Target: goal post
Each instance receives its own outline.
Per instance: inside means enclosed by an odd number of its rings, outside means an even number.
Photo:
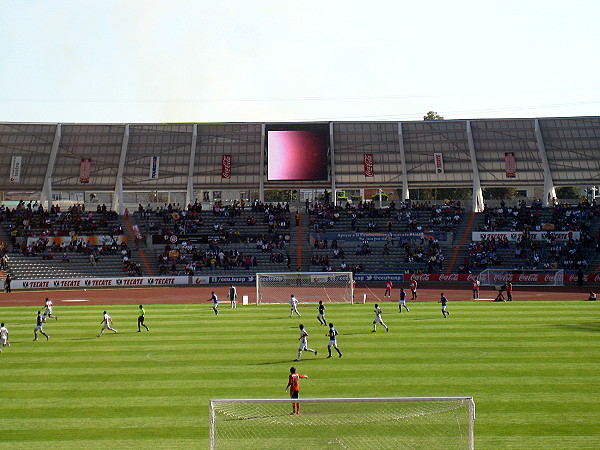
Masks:
[[[288,273],[256,273],[256,299],[257,305],[268,303],[287,303],[291,295],[295,296],[300,303],[311,302],[344,302],[353,303],[354,284],[352,272],[292,272]]]
[[[485,269],[479,275],[480,285],[486,286],[502,285],[509,282],[516,286],[564,286],[564,269],[542,269],[538,270],[516,269]]]
[[[265,449],[298,448],[330,448],[333,444],[336,448],[353,449],[375,448],[382,449],[413,448],[430,449],[474,449],[475,404],[472,397],[393,397],[385,398],[268,399],[246,399],[210,400],[210,449],[260,448]],[[290,403],[300,403],[299,414],[290,414],[292,410]]]

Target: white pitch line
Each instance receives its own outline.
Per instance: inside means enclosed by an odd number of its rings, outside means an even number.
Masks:
[[[377,301],[382,301],[371,289],[370,287],[367,287],[368,291],[374,296]]]
[[[90,300],[84,299],[69,299],[65,300],[59,300],[62,302],[87,302]]]
[[[169,361],[159,360],[161,359],[152,358],[151,355],[153,355],[159,352],[153,352],[148,354],[147,353],[146,358],[147,358],[157,362],[167,362]]]

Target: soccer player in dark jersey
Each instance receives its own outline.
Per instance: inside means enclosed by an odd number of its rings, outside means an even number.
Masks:
[[[449,311],[446,310],[447,301],[448,301],[444,294],[445,293],[441,293],[441,298],[439,302],[437,303],[441,303],[441,310],[444,317],[445,318],[449,315],[450,315]]]
[[[218,309],[218,298],[215,292],[213,291],[209,300],[206,301],[210,302],[213,301],[213,310],[216,316],[217,315],[219,314]]]
[[[328,334],[325,335],[329,337],[328,348],[328,357],[329,359],[332,355],[331,347],[335,348],[338,353],[340,358],[342,357],[342,353],[338,347],[337,346],[337,339],[336,337],[338,333],[336,329],[334,327],[332,323],[329,323],[329,330]]]
[[[406,305],[406,293],[402,287],[400,291],[399,302],[399,310],[400,314],[402,311],[402,307],[404,307],[408,313],[409,309],[408,308]]]
[[[43,331],[43,327],[44,317],[41,313],[41,311],[38,311],[37,314],[36,326],[34,329],[34,341],[38,341],[38,331],[45,336],[48,341],[49,339],[49,335],[48,335]]]
[[[327,325],[324,315],[325,306],[323,305],[323,301],[319,301],[318,310],[318,314],[317,318],[321,325]]]

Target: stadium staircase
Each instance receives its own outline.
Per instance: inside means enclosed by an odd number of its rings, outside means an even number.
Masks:
[[[589,262],[589,269],[588,267],[589,273],[596,275],[600,273],[600,249],[596,248],[596,252]],[[600,216],[594,218],[590,225],[590,235],[600,241]]]
[[[127,218],[120,216],[119,221],[122,227],[126,232],[128,236],[128,245],[131,250],[131,259],[136,262],[142,265],[143,273],[149,276],[154,276],[156,272],[152,268],[146,256],[146,241],[142,239],[137,239],[133,230],[133,226],[138,224],[131,220],[135,216],[130,216]]]
[[[472,231],[478,230],[483,223],[484,219],[482,213],[475,213],[471,212],[470,214],[464,214],[454,233],[454,237],[453,246],[448,248],[451,249],[452,253],[446,268],[446,273],[456,273],[462,263],[469,254],[469,246],[472,241],[471,236]]]
[[[295,220],[293,220],[290,235],[290,239],[289,252],[292,259],[292,264],[291,269],[294,270],[299,268],[304,272],[309,271],[311,255],[310,234],[310,221],[308,213],[301,213],[300,226],[295,226]]]

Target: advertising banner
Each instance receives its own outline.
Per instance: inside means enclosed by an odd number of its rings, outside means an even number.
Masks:
[[[159,175],[159,171],[160,157],[158,156],[151,156],[150,159],[150,165],[149,178],[152,179],[158,179]]]
[[[86,159],[81,159],[80,168],[80,183],[89,183],[89,181],[91,170],[91,159],[89,158],[84,158]]]
[[[568,241],[569,239],[580,240],[580,231],[533,231],[528,233],[528,239],[537,241],[549,239],[551,235],[558,241]],[[508,241],[521,241],[523,238],[523,232],[503,232],[500,231],[496,232],[472,232],[472,241],[480,241],[487,239],[504,240],[505,236]]]
[[[314,244],[316,239],[321,240],[327,239],[330,242],[334,240],[346,242],[377,242],[388,241],[390,236],[395,241],[428,239],[431,240],[435,239],[439,241],[445,241],[449,238],[446,232],[426,232],[422,233],[414,232],[387,233],[381,232],[374,233],[364,232],[349,232],[345,233],[339,232],[326,232],[322,233],[310,233],[310,242]]]
[[[506,177],[509,178],[515,178],[516,176],[516,163],[515,156],[514,152],[506,152],[505,155]]]
[[[221,177],[224,178],[230,178],[231,174],[231,155],[222,155],[222,170]]]
[[[436,174],[444,174],[444,167],[443,154],[441,153],[434,153],[434,157],[435,171]]]
[[[116,278],[90,278],[68,279],[19,280],[14,280],[11,286],[15,289],[33,289],[76,288],[113,287],[147,286],[145,287],[156,286],[185,285],[189,284],[189,276],[173,276],[171,277],[138,277]]]
[[[12,156],[11,161],[10,176],[9,180],[14,183],[20,181],[21,168],[22,158],[21,156]]]
[[[373,160],[373,154],[364,154],[364,173],[365,177],[373,177],[374,175]]]

